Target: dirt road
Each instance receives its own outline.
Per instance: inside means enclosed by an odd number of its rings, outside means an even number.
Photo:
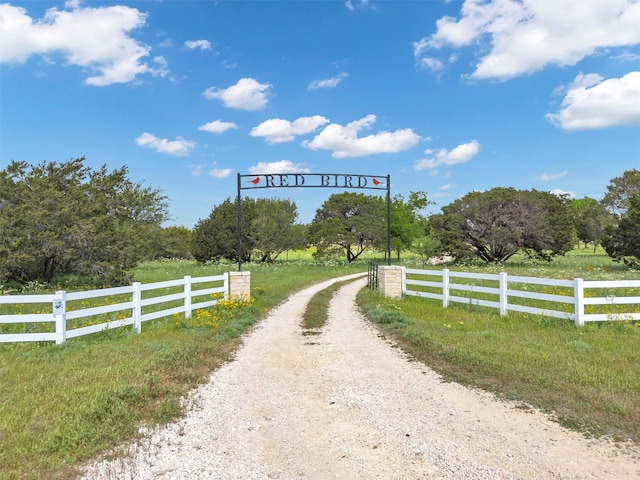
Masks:
[[[208,383],[192,393],[187,402],[188,414],[177,423],[149,432],[140,444],[122,446],[127,455],[110,462],[98,462],[87,468],[86,479],[321,479],[640,479],[640,458],[603,441],[588,440],[576,433],[567,431],[537,412],[498,401],[492,395],[443,382],[431,369],[409,360],[380,336],[361,316],[354,303],[355,294],[366,284],[361,278],[340,289],[331,303],[329,320],[321,335],[303,335],[300,323],[308,299],[337,279],[298,292],[277,308],[248,335],[235,360],[215,372]]]

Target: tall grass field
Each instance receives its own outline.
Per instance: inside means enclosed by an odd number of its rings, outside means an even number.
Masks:
[[[195,312],[191,320],[177,315],[144,323],[141,335],[126,327],[70,340],[60,346],[49,343],[0,345],[0,479],[68,479],[76,477],[78,466],[119,443],[137,438],[140,427],[169,422],[182,414],[180,398],[207,379],[210,373],[230,358],[240,343],[242,334],[294,291],[325,279],[367,270],[366,263],[314,263],[305,253],[292,253],[271,266],[246,265],[242,268],[251,271],[252,301],[229,301]],[[536,407],[553,414],[563,424],[592,435],[608,435],[616,439],[640,442],[640,325],[632,322],[607,323],[577,327],[571,322],[517,314],[500,317],[495,311],[459,304],[442,310],[437,301],[412,297],[391,301],[372,291],[362,290],[358,299],[364,312],[414,356],[437,370],[444,378],[487,389],[526,408]],[[550,264],[529,263],[520,258],[499,268],[479,265],[447,266],[453,270],[463,269],[493,273],[502,270],[511,274],[557,278],[614,279],[638,279],[640,273],[610,262],[607,256],[579,250]],[[149,283],[180,278],[214,275],[237,268],[233,265],[204,265],[183,261],[160,261],[141,265],[134,272],[136,282]],[[420,269],[418,258],[400,262]]]

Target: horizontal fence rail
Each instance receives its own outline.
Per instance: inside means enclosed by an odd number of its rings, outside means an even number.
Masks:
[[[516,276],[509,276],[505,273],[495,274],[482,274],[445,270],[427,270],[403,268],[402,281],[402,292],[406,295],[440,300],[445,308],[454,302],[499,309],[501,315],[514,311],[571,320],[577,325],[582,325],[586,322],[593,322],[623,320],[640,320],[640,280],[602,281],[586,281],[582,279],[564,280]]]
[[[221,275],[193,278],[187,275],[183,279],[147,284],[136,282],[129,286],[78,292],[59,291],[54,294],[28,295],[0,295],[0,311],[13,311],[7,314],[0,314],[0,343],[55,341],[59,345],[68,339],[130,325],[140,334],[143,322],[176,314],[184,313],[186,318],[190,318],[194,310],[209,307],[229,297],[229,281],[227,273]]]

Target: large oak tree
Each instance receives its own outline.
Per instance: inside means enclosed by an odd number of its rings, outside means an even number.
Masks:
[[[347,192],[339,194],[334,194],[317,210],[314,218],[309,227],[309,242],[317,247],[317,255],[322,256],[337,252],[345,254],[348,262],[354,262],[366,249],[381,248],[386,245],[387,233],[387,221],[386,204],[380,197],[368,196],[360,193]]]
[[[432,216],[429,220],[429,228],[438,238],[444,249],[458,259],[475,255],[487,263],[497,263],[505,261],[521,251],[534,258],[549,260],[555,255],[564,254],[574,246],[575,234],[572,219],[565,204],[565,200],[550,193],[533,190],[529,191],[498,187],[484,192],[472,192],[442,208],[442,214]]]

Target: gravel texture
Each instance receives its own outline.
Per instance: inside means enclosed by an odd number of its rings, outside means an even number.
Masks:
[[[175,423],[144,432],[141,441],[120,447],[113,455],[86,466],[83,479],[287,479],[593,479],[640,479],[640,457],[636,446],[620,447],[602,440],[587,439],[558,425],[537,411],[499,401],[490,394],[445,382],[426,366],[410,360],[381,336],[378,330],[364,320],[353,300],[366,281],[353,275],[324,282],[298,292],[274,310],[248,334],[235,359],[212,374],[208,382],[185,398],[185,416]],[[328,323],[319,335],[303,335],[300,322],[309,298],[333,282],[346,279],[356,279],[336,292],[331,304]]]

